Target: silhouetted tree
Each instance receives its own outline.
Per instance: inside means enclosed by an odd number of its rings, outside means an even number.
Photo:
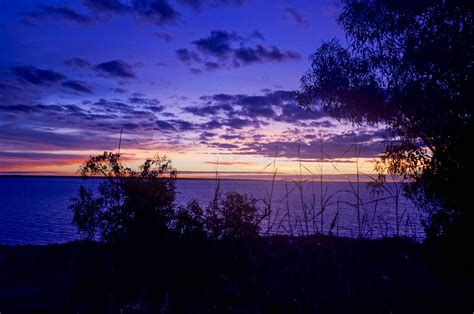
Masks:
[[[411,183],[407,188],[407,192],[425,212],[424,226],[428,236],[432,238],[469,235],[474,223],[472,191],[474,174],[471,152],[473,129],[473,49],[474,45],[472,1],[446,0],[342,0],[343,6],[337,21],[346,34],[347,45],[334,40],[323,43],[311,57],[312,67],[301,79],[301,89],[296,98],[302,107],[309,109],[316,103],[335,117],[352,121],[358,124],[377,124],[387,127],[391,137],[382,156],[383,168],[393,174],[405,176]]]
[[[73,199],[70,208],[74,211],[73,221],[80,231],[88,238],[100,237],[103,241],[112,242],[124,240],[142,240],[150,239],[168,234],[169,225],[174,213],[173,204],[175,197],[176,171],[166,157],[158,157],[146,160],[136,171],[124,166],[121,162],[121,154],[103,152],[102,156],[92,156],[80,167],[79,172],[83,177],[92,176],[100,176],[100,182],[96,192],[81,186],[78,197]]]
[[[180,206],[177,210],[175,214],[173,225],[173,229],[180,237],[185,238],[202,239],[206,239],[208,236],[207,232],[205,228],[205,220],[204,211],[196,200],[193,200],[184,206]]]
[[[260,229],[259,225],[264,217],[257,205],[257,201],[254,197],[240,194],[236,192],[227,192],[224,198],[217,198],[210,202],[205,211],[205,219],[204,223],[210,237],[217,239],[251,239],[257,237]]]

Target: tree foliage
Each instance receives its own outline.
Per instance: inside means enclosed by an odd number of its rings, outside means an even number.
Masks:
[[[79,172],[83,177],[94,176],[100,176],[97,192],[91,190],[81,186],[78,197],[73,200],[70,206],[74,213],[73,220],[78,229],[88,238],[94,238],[98,237],[109,242],[119,241],[128,238],[144,239],[167,234],[170,222],[174,215],[173,205],[175,197],[176,171],[166,157],[158,157],[146,160],[136,171],[124,166],[121,162],[120,154],[104,152],[101,156],[92,156],[80,167]]]
[[[337,118],[350,120],[358,124],[378,124],[386,127],[391,137],[382,156],[381,168],[410,180],[407,192],[425,212],[425,228],[428,236],[436,238],[454,234],[465,235],[474,221],[470,194],[474,174],[470,154],[471,137],[474,133],[472,112],[473,90],[472,72],[474,43],[472,2],[456,0],[422,0],[418,1],[398,0],[343,0],[343,7],[337,21],[346,34],[347,44],[334,40],[324,42],[311,57],[311,68],[301,79],[301,90],[297,96],[298,104],[309,109],[316,103]]]
[[[73,222],[85,237],[91,239],[98,239],[108,242],[130,241],[136,243],[167,237],[176,237],[201,240],[206,239],[249,239],[257,237],[260,229],[259,224],[263,217],[255,198],[233,192],[226,193],[222,198],[217,189],[215,197],[204,210],[195,199],[185,205],[177,206],[175,202],[177,172],[166,157],[158,157],[146,160],[136,171],[123,165],[120,154],[105,152],[101,155],[92,156],[81,166],[78,172],[85,178],[92,176],[98,177],[99,183],[96,190],[80,187],[78,197],[72,199],[70,207],[73,211]]]

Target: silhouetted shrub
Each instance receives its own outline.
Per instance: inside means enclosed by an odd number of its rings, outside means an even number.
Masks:
[[[101,155],[91,157],[80,167],[79,172],[84,178],[90,176],[100,176],[100,182],[96,192],[81,186],[78,197],[72,199],[70,207],[73,211],[73,222],[85,238],[114,242],[125,240],[144,241],[172,235],[183,238],[202,239],[208,238],[217,239],[248,239],[257,237],[260,229],[259,224],[263,218],[255,198],[235,192],[229,192],[222,198],[216,193],[215,199],[203,210],[195,199],[184,206],[174,207],[176,180],[176,171],[164,156],[146,160],[136,171],[122,165],[119,154],[105,152]]]
[[[200,206],[196,200],[192,200],[185,206],[180,206],[176,211],[173,225],[173,229],[180,237],[187,238],[202,239],[208,237],[205,228],[205,219],[203,210]]]
[[[259,225],[263,217],[259,212],[257,201],[254,197],[240,194],[236,192],[228,192],[223,199],[217,198],[213,200],[205,210],[205,225],[210,237],[218,239],[248,239],[257,237],[260,229]]]
[[[122,165],[119,154],[104,152],[101,156],[92,156],[80,167],[79,172],[83,177],[92,176],[102,176],[96,193],[82,186],[79,191],[79,196],[73,199],[70,207],[74,212],[73,221],[83,235],[87,238],[98,238],[107,242],[113,242],[126,239],[141,240],[167,235],[169,226],[174,214],[173,204],[175,197],[176,171],[165,157],[158,157],[146,160],[136,171]]]

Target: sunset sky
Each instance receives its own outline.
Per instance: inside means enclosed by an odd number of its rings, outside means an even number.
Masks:
[[[142,0],[14,1],[0,0],[0,174],[32,174],[73,175],[79,164],[92,154],[117,150],[120,132],[123,127],[122,153],[132,165],[147,157],[157,154],[169,156],[182,176],[207,177],[217,169],[224,175],[244,177],[263,177],[263,173],[271,173],[271,167],[266,168],[278,150],[277,166],[281,175],[292,175],[299,170],[297,158],[302,158],[306,174],[319,172],[318,161],[321,138],[325,155],[324,169],[328,177],[354,173],[355,149],[349,149],[354,142],[353,125],[337,122],[318,110],[309,113],[298,108],[294,100],[300,77],[310,66],[310,56],[324,40],[345,37],[334,20],[340,7],[331,0],[282,1],[244,0]],[[383,131],[372,128],[358,128],[356,139],[361,149],[361,169],[367,173],[373,172],[372,160],[382,151]]]

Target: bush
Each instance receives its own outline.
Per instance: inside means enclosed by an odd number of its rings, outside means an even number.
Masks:
[[[173,226],[174,230],[180,237],[201,239],[205,238],[212,239],[252,239],[258,237],[260,229],[259,224],[264,216],[259,214],[260,210],[257,205],[257,200],[250,196],[240,194],[236,192],[229,192],[222,198],[218,196],[203,210],[199,205],[195,199],[185,206],[181,206],[176,212]]]
[[[180,206],[176,211],[174,220],[173,229],[180,237],[185,238],[203,239],[207,237],[207,233],[205,229],[205,220],[204,213],[202,209],[196,200],[192,200],[185,206]]]
[[[208,205],[205,214],[205,225],[210,237],[218,239],[248,239],[257,237],[260,229],[259,224],[263,218],[259,213],[259,209],[257,205],[257,201],[254,197],[240,194],[236,192],[230,192],[225,195],[225,198],[221,199],[217,198]]]
[[[96,193],[81,185],[78,197],[73,199],[70,207],[73,211],[73,222],[86,239],[99,239],[106,242],[117,242],[125,240],[136,243],[174,235],[182,238],[203,239],[249,239],[257,237],[260,231],[259,224],[263,218],[259,213],[256,198],[229,191],[222,200],[216,190],[216,198],[203,210],[195,199],[186,205],[175,208],[176,171],[165,157],[159,157],[147,160],[135,171],[122,165],[119,154],[105,152],[101,155],[91,157],[79,168],[79,173],[85,178],[89,176],[102,176]]]
[[[129,239],[142,240],[167,235],[169,230],[169,225],[174,213],[173,205],[175,197],[176,170],[171,166],[171,162],[164,157],[159,157],[147,160],[135,171],[122,165],[119,154],[105,152],[100,156],[92,156],[80,167],[79,172],[84,178],[91,176],[102,176],[96,194],[82,185],[78,197],[73,199],[70,207],[74,212],[73,221],[83,235],[90,239],[100,239],[107,242],[114,242]]]

